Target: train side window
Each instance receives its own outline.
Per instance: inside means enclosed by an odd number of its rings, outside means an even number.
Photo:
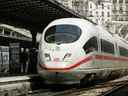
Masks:
[[[3,30],[4,29],[0,28],[0,34],[2,34]]]
[[[88,53],[92,52],[93,51],[97,51],[98,50],[97,37],[92,37],[91,39],[87,41],[83,48],[84,48],[85,52]]]
[[[114,45],[111,43],[105,40],[101,39],[101,51],[104,52],[114,54]]]
[[[125,56],[128,57],[128,49],[122,48],[124,47],[119,47],[120,54],[121,56]]]

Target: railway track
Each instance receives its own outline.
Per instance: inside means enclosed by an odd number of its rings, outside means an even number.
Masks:
[[[106,92],[101,95],[104,96],[114,96],[112,94],[117,91],[119,91],[125,87],[127,87],[128,86],[128,82],[125,82],[125,83],[119,86],[114,87],[113,89]],[[124,96],[124,95],[123,94],[123,96]]]
[[[113,90],[117,89],[123,86],[124,86],[125,82],[120,82],[119,84],[119,81],[116,85],[116,83],[114,84],[108,83],[100,84],[90,87],[77,89],[77,88],[73,90],[68,92],[63,92],[65,93],[61,94],[60,93],[56,95],[52,95],[55,96],[102,96],[100,95],[106,96],[104,95],[107,91],[107,93],[110,92],[111,94],[112,90]]]
[[[89,86],[84,88],[81,88],[77,86],[73,86],[70,88],[68,88],[64,90],[58,91],[57,89],[57,91],[51,88],[38,90],[34,92],[34,91],[28,95],[31,96],[108,96],[105,94],[109,94],[115,90],[116,90],[127,84],[128,84],[128,81],[126,80],[124,81],[108,82],[97,84],[93,86]]]
[[[102,83],[99,83],[92,86],[78,87],[78,85],[64,85],[60,86],[52,85],[48,85],[44,84],[37,79],[39,77],[35,75],[36,76],[22,76],[6,78],[1,78],[0,83],[0,96],[109,96],[106,94],[111,94],[111,92],[115,91],[121,88],[127,84],[128,84],[128,79],[117,80],[115,81],[110,81]],[[36,78],[38,81],[38,82],[34,79]]]

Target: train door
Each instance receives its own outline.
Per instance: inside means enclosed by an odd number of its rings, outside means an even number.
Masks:
[[[7,46],[0,46],[0,73],[5,74],[7,74],[9,71],[9,47]]]
[[[10,66],[9,71],[11,74],[16,74],[20,72],[20,61],[19,54],[20,50],[19,47],[20,49],[19,43],[10,43],[10,64],[9,68]]]
[[[115,51],[115,58],[119,56],[119,48],[117,43],[116,42],[117,41],[113,41],[115,42],[114,47]],[[116,66],[120,63],[119,62],[117,59],[115,62],[115,66]]]
[[[99,61],[97,59],[96,61],[96,56],[98,53],[98,48],[99,50],[98,46],[98,42],[99,42],[97,38],[98,37],[93,37],[87,41],[83,48],[84,48],[86,55],[92,55],[93,57],[93,62],[91,63],[93,68],[97,68],[101,65],[99,65]]]
[[[101,50],[101,38],[99,34],[97,41],[98,43],[98,51],[95,57],[95,61],[96,60],[98,65],[100,65],[97,67],[102,68],[102,62],[101,58],[102,60],[101,55],[102,55]]]
[[[103,68],[112,68],[115,62],[114,57],[115,57],[114,44],[113,43],[108,41],[104,39],[101,39],[101,48],[102,56],[101,54],[102,60]]]

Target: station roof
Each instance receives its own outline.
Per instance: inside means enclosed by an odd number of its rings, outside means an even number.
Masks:
[[[81,16],[70,10],[66,8],[62,5],[54,0],[0,0],[0,23],[8,24],[17,27],[19,27],[27,29],[33,32],[42,32],[43,28],[50,22],[55,19],[67,17],[81,17]]]

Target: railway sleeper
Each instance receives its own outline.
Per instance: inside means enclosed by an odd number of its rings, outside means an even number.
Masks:
[[[90,74],[92,73],[85,75],[85,77],[80,80],[80,87],[83,87],[93,85],[97,79],[97,77],[96,73],[94,73]]]

